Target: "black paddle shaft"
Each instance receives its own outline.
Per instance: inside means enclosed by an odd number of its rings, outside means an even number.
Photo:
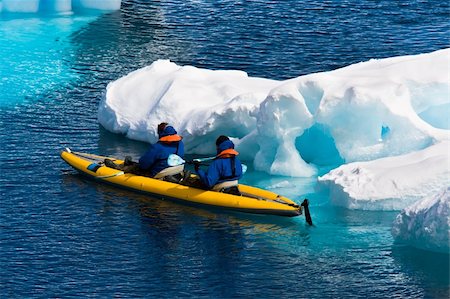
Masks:
[[[306,222],[310,225],[312,226],[313,225],[309,209],[309,203],[308,199],[304,199],[304,200],[301,205],[304,209],[305,217]]]

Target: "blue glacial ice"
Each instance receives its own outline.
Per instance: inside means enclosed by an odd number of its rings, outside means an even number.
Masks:
[[[161,121],[168,121],[175,125],[186,140],[187,150],[192,153],[211,154],[214,150],[209,144],[217,135],[226,134],[234,138],[244,159],[251,159],[256,169],[277,175],[296,176],[313,176],[317,174],[317,165],[375,160],[380,158],[405,154],[424,149],[438,142],[449,138],[448,126],[435,124],[448,124],[449,92],[449,49],[426,54],[367,61],[329,72],[311,74],[284,81],[248,77],[243,71],[219,71],[200,69],[190,66],[179,66],[167,60],[160,60],[147,67],[135,71],[109,84],[106,94],[99,107],[99,122],[107,129],[113,132],[124,134],[133,139],[151,142],[156,141],[155,125]]]
[[[447,187],[434,195],[426,198],[406,208],[397,216],[392,229],[392,234],[397,242],[407,244],[421,249],[439,252],[449,253],[450,249],[450,187]]]
[[[48,12],[67,13],[79,10],[91,9],[108,11],[120,9],[121,4],[121,0],[0,0],[0,12],[7,13],[31,13]]]
[[[375,210],[400,210],[424,198],[440,192],[442,188],[450,185],[450,140],[443,140],[424,149],[397,156],[392,156],[368,161],[354,162],[342,165],[326,174],[318,178],[319,186],[330,190],[332,202],[336,205],[354,209]]]

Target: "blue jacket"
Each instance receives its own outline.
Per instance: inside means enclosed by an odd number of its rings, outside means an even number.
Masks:
[[[234,149],[234,143],[230,140],[226,140],[217,146],[217,156],[213,161],[208,168],[206,172],[201,169],[197,171],[201,181],[206,187],[211,188],[215,185],[222,182],[226,181],[230,181],[237,180],[242,177],[242,166],[240,160],[235,156],[238,154]],[[235,172],[233,176],[232,165],[232,161],[234,157]]]
[[[159,141],[151,146],[143,156],[139,160],[139,167],[144,170],[148,171],[152,177],[162,170],[168,167],[167,161],[169,154],[176,154],[180,156],[180,157],[184,157],[184,145],[181,136],[177,135],[176,130],[171,126],[167,126],[159,136]]]

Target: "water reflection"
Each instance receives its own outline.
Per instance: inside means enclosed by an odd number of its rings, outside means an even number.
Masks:
[[[97,141],[98,151],[101,155],[108,156],[113,156],[117,158],[123,158],[128,155],[132,156],[136,162],[140,156],[148,149],[149,145],[148,143],[136,141],[129,139],[122,135],[112,133],[106,130],[102,127],[98,126],[99,130],[98,143]]]
[[[151,267],[154,274],[147,279],[156,286],[177,283],[176,289],[192,288],[191,283],[200,284],[203,290],[212,288],[212,293],[221,296],[226,293],[232,298],[242,286],[240,276],[245,275],[252,275],[255,261],[263,259],[263,263],[259,265],[259,269],[278,263],[302,264],[305,258],[301,257],[309,243],[309,232],[307,227],[296,219],[265,216],[221,211],[216,209],[193,207],[153,198],[111,186],[99,184],[72,172],[64,174],[62,181],[68,197],[75,197],[84,201],[78,203],[96,210],[96,220],[91,214],[90,221],[97,223],[95,229],[97,236],[95,242],[101,246],[108,246],[107,251],[115,254],[122,252],[118,260],[128,259],[135,260],[134,255],[138,255],[142,265],[125,263],[127,268]],[[225,278],[229,279],[226,289],[222,283],[219,289],[214,289],[217,282]],[[78,210],[85,209],[79,206]]]
[[[118,209],[120,213],[138,212],[143,224],[159,231],[160,234],[164,235],[173,228],[182,225],[194,226],[208,231],[225,231],[229,229],[235,234],[251,235],[255,237],[267,238],[270,243],[278,244],[279,239],[289,240],[291,238],[299,239],[305,247],[309,242],[308,228],[301,217],[288,218],[266,215],[258,215],[229,211],[218,208],[202,206],[193,206],[188,203],[181,203],[159,199],[92,181],[74,172],[67,172],[64,176],[64,184],[75,184],[77,187],[97,195],[97,200],[102,200],[104,203],[99,214],[107,213],[112,209]]]
[[[392,256],[395,262],[399,267],[401,272],[408,276],[409,279],[414,280],[418,284],[426,286],[425,291],[425,297],[432,298],[450,298],[450,257],[448,254],[438,253],[416,249],[412,247],[399,245],[394,245],[392,249]]]

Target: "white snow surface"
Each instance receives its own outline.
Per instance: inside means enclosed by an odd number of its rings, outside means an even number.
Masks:
[[[110,83],[99,107],[98,120],[105,128],[133,139],[150,142],[156,142],[156,125],[162,121],[169,121],[184,138],[187,152],[199,154],[214,154],[214,139],[222,134],[233,137],[243,160],[253,160],[255,169],[278,175],[305,177],[317,175],[317,166],[327,165],[340,159],[345,163],[374,160],[386,157],[406,154],[421,150],[449,139],[450,79],[450,48],[430,53],[366,61],[332,71],[307,75],[283,81],[249,77],[244,71],[200,69],[192,66],[179,66],[167,60],[160,60]],[[390,167],[385,164],[381,169]],[[444,146],[438,146],[444,151]]]
[[[121,9],[121,0],[0,0],[0,12],[25,13],[51,12],[64,13],[70,13],[77,10],[91,9],[108,11]]]
[[[437,193],[445,187],[450,186],[450,141],[445,140],[421,150],[404,155],[388,157],[366,162],[355,162],[343,165],[318,178],[319,186],[330,189],[331,201],[336,205],[354,209],[375,210],[400,210],[423,198]]]
[[[392,234],[397,242],[404,243],[422,249],[439,252],[449,253],[450,249],[450,186],[433,195],[425,198],[406,208],[399,214],[394,222],[392,230]]]

